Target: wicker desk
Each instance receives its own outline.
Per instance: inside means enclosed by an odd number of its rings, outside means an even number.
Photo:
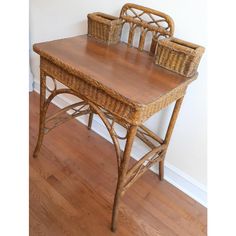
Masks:
[[[164,160],[166,152],[179,110],[187,87],[190,82],[195,79],[197,75],[191,78],[187,78],[168,71],[154,64],[153,59],[149,54],[130,47],[123,43],[108,46],[84,35],[71,38],[36,44],[34,46],[34,51],[40,55],[40,124],[37,145],[34,152],[34,157],[37,157],[44,135],[52,129],[72,118],[84,115],[89,115],[88,126],[90,130],[92,123],[93,115],[97,113],[106,126],[110,134],[114,144],[117,158],[118,174],[118,179],[116,192],[114,200],[112,220],[112,230],[115,232],[120,200],[127,189],[148,169],[156,163],[159,163],[159,173],[160,179],[163,179]],[[142,123],[154,114],[175,101],[176,102],[166,135],[163,139],[147,128]],[[68,93],[80,98],[82,101],[66,107],[50,117],[46,117],[47,109],[50,103],[55,96],[64,93]],[[151,150],[129,169],[130,153],[135,136],[142,140],[150,149]],[[127,133],[124,137],[120,137],[116,132],[114,128],[114,123],[118,123],[127,129]],[[47,87],[47,76],[52,78],[55,86],[52,90]],[[119,139],[127,140],[123,153],[120,149]],[[57,89],[56,82],[57,80],[68,88]],[[69,116],[64,117],[62,113],[70,110],[74,112]],[[46,99],[46,90],[50,90],[50,95]]]

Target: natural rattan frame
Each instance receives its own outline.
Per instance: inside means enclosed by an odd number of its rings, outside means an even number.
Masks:
[[[117,92],[109,88],[83,73],[65,64],[61,61],[52,57],[35,46],[34,51],[40,54],[40,116],[39,133],[35,150],[33,156],[37,157],[41,147],[44,135],[48,133],[50,130],[67,121],[78,116],[89,114],[88,125],[88,129],[91,129],[94,114],[97,114],[102,120],[108,130],[114,144],[117,160],[118,174],[118,178],[113,207],[111,230],[115,231],[117,227],[117,220],[121,198],[128,188],[152,166],[156,163],[159,163],[159,176],[162,181],[164,174],[164,162],[165,156],[179,111],[188,85],[191,82],[196,78],[197,74],[161,97],[152,103],[141,105],[121,95]],[[143,50],[146,31],[149,30],[153,32],[153,35],[163,35],[167,37],[172,36],[174,28],[173,20],[163,13],[133,4],[126,4],[121,11],[121,18],[131,24],[131,30],[129,38],[128,46],[132,46],[132,29],[137,26],[142,28],[138,50]],[[157,112],[171,104],[172,102],[176,102],[165,137],[161,138],[146,127],[142,123]],[[141,10],[149,15],[154,14],[163,17],[169,25],[165,32],[161,27],[155,27],[143,21],[139,21],[125,16],[125,12],[130,8]],[[52,100],[59,94],[71,94],[81,99],[81,102],[70,105],[53,115],[46,118],[48,107]],[[136,136],[146,145],[150,148],[150,151],[146,154],[130,168],[129,167],[131,149],[135,138]],[[128,130],[125,137],[121,137],[115,132],[114,123],[118,123]],[[55,85],[53,89],[47,89],[47,76],[52,78]],[[121,152],[119,141],[121,139],[126,140],[124,152]],[[59,81],[68,88],[63,89],[57,89],[55,81]],[[72,110],[73,114],[61,117],[62,113]],[[51,93],[46,99],[46,89]],[[152,51],[155,44],[151,44]],[[51,126],[47,126],[50,121]]]
[[[149,50],[151,54],[155,54],[156,49],[158,40],[161,37],[167,38],[173,36],[174,32],[174,22],[172,18],[168,15],[162,12],[135,4],[127,3],[122,8],[120,14],[120,18],[123,19],[123,24],[128,23],[130,26],[128,39],[127,46],[133,46],[134,35],[137,28],[140,28],[141,30],[138,48],[141,52],[144,49],[145,41],[148,32],[151,32],[154,39],[156,40],[152,40],[151,46]],[[166,26],[161,26],[164,22]]]
[[[157,163],[159,163],[159,176],[162,181],[164,174],[164,159],[175,123],[178,115],[183,98],[185,93],[186,87],[180,89],[177,93],[173,90],[173,94],[169,94],[170,98],[164,99],[165,103],[160,98],[160,105],[156,106],[151,105],[156,108],[152,110],[152,114],[171,103],[173,101],[177,101],[164,139],[162,139],[142,124],[142,122],[134,122],[133,120],[123,119],[110,109],[101,105],[90,97],[83,95],[80,90],[75,89],[80,84],[82,83],[78,77],[73,81],[73,75],[50,62],[41,56],[40,71],[40,117],[39,134],[33,156],[37,157],[41,147],[44,135],[54,128],[73,118],[83,115],[89,114],[88,128],[90,129],[92,124],[91,118],[95,113],[100,117],[108,130],[114,144],[117,159],[118,177],[116,192],[113,206],[112,223],[111,230],[116,231],[117,219],[119,210],[119,206],[121,198],[128,188],[152,166]],[[47,111],[50,103],[58,94],[70,94],[80,98],[83,102],[78,102],[68,106],[56,113],[46,118]],[[130,168],[128,168],[129,164],[132,145],[135,137],[139,138],[146,145],[150,148],[150,151],[146,154]],[[69,88],[57,89],[56,86],[52,90],[47,88],[47,77],[51,77],[55,82],[55,80],[59,81]],[[118,123],[127,129],[127,134],[125,137],[121,137],[115,132],[114,123]],[[126,140],[124,152],[121,152],[119,141],[121,139]],[[72,114],[66,116],[62,113],[72,110]],[[46,99],[46,93],[47,90],[51,93]],[[143,113],[142,117],[147,118],[146,113]],[[49,122],[52,126],[48,128],[48,124]],[[128,101],[123,101],[125,105]],[[93,84],[87,86],[93,87]],[[152,116],[150,112],[148,116]]]

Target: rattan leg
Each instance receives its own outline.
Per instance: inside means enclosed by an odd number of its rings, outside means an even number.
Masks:
[[[34,151],[33,156],[35,158],[37,157],[41,147],[44,135],[45,120],[46,116],[45,109],[46,91],[46,76],[43,71],[40,71],[40,116],[39,127],[37,143]]]
[[[89,115],[88,124],[88,129],[90,130],[92,125],[94,113],[90,113]]]
[[[176,101],[176,102],[171,118],[169,124],[164,141],[164,145],[165,143],[167,147],[168,147],[173,130],[179,113],[182,102],[184,97],[181,98]],[[164,176],[164,162],[165,156],[164,156],[162,161],[159,162],[159,176],[160,180],[163,180]]]
[[[164,158],[163,160],[159,162],[159,176],[160,180],[163,180],[164,178]]]
[[[127,173],[130,157],[131,150],[135,135],[136,135],[137,130],[137,126],[131,126],[128,131],[127,139],[125,148],[121,164],[119,170],[118,179],[115,197],[114,200],[113,208],[112,219],[111,229],[114,233],[116,230],[118,213],[119,213],[119,207],[122,193],[124,185],[125,179]]]

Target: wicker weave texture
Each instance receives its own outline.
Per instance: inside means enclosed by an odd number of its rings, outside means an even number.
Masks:
[[[88,14],[88,35],[93,37],[104,42],[108,44],[115,44],[119,42],[120,40],[121,33],[122,29],[122,20],[116,17],[106,14],[98,12]]]
[[[138,50],[143,51],[147,34],[151,32],[153,37],[149,51],[151,55],[157,55],[153,58],[147,55],[141,56],[139,51],[136,55],[134,50],[128,50],[120,44],[111,47],[111,53],[107,46],[96,44],[96,40],[92,40],[82,36],[70,39],[66,39],[34,45],[34,51],[40,55],[40,112],[39,133],[36,147],[33,156],[37,157],[42,144],[44,135],[56,127],[73,118],[89,114],[88,129],[91,129],[94,113],[100,117],[108,131],[114,144],[117,158],[118,178],[116,192],[113,205],[111,231],[116,232],[117,222],[121,198],[128,188],[150,168],[155,164],[159,162],[159,176],[162,181],[164,177],[164,160],[173,130],[187,87],[197,76],[196,71],[202,55],[204,51],[203,47],[173,38],[161,40],[161,38],[172,37],[174,32],[174,22],[168,15],[152,9],[132,4],[124,4],[120,14],[120,18],[97,12],[88,15],[88,35],[109,45],[119,43],[123,25],[127,22],[130,27],[127,45],[132,47],[137,27],[140,33]],[[147,119],[170,104],[176,101],[164,139],[160,137],[143,125]],[[70,94],[83,100],[65,107],[51,116],[47,116],[47,110],[53,98],[61,94]],[[135,136],[151,149],[137,161],[133,166],[130,162],[132,146]],[[149,63],[153,63],[154,59],[156,63],[165,68],[191,78],[185,78],[153,66],[149,67]],[[120,136],[115,129],[115,122],[124,127],[127,131],[126,136]],[[53,78],[54,88],[47,87],[47,76]],[[57,81],[68,88],[57,89]],[[132,73],[140,66],[139,62],[145,65],[136,73]],[[97,64],[92,62],[100,59],[102,54],[103,60]],[[70,115],[62,116],[69,110],[73,111]],[[124,152],[121,151],[121,142],[125,145]],[[142,83],[142,78],[147,75],[146,83]],[[107,83],[105,79],[111,79],[112,83]],[[51,94],[46,98],[46,90]],[[102,75],[107,78],[101,80]],[[152,68],[156,69],[153,75]],[[78,49],[78,54],[73,52]],[[113,65],[118,62],[118,67]],[[112,73],[102,73],[107,71]],[[117,73],[122,70],[121,74]],[[123,75],[124,79],[122,84]]]
[[[73,71],[67,73],[62,69],[46,59],[41,58],[41,65],[42,71],[52,78],[56,78],[60,82],[77,93],[83,100],[88,98],[97,105],[102,107],[109,112],[117,117],[117,119],[121,121],[121,123],[126,122],[130,124],[139,125],[141,124],[150,117],[157,112],[166,107],[171,103],[180,98],[184,96],[187,86],[194,78],[187,81],[173,90],[161,97],[156,101],[147,105],[136,103],[120,95],[114,91],[107,88],[91,81],[89,83],[88,78],[84,78],[73,75]]]
[[[165,68],[180,74],[184,76],[189,77],[193,76],[196,72],[201,59],[203,52],[204,54],[205,49],[201,46],[172,37],[167,39],[159,40],[157,50],[155,61],[155,63]]]

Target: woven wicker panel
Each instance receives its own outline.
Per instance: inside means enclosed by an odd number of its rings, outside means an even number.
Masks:
[[[104,91],[103,89],[90,83],[85,79],[80,78],[71,74],[70,74],[54,64],[49,61],[45,59],[41,58],[41,67],[44,72],[49,76],[55,79],[64,84],[69,88],[76,92],[81,99],[85,98],[91,101],[107,110],[121,119],[127,122],[132,123],[139,122],[140,117],[139,116],[138,105],[136,108],[134,104],[128,102],[125,98],[115,94],[111,94],[110,90],[109,92]],[[137,109],[137,113],[135,112]]]
[[[122,25],[122,20],[116,17],[106,14],[98,12],[88,14],[88,35],[93,37],[104,42],[108,44],[115,44],[119,42],[120,40]]]
[[[157,53],[155,61],[155,63],[165,68],[190,78],[192,76],[196,73],[201,58],[204,52],[204,48],[201,46],[191,43],[175,38],[170,38],[168,39],[164,39],[159,41],[157,49]]]
[[[164,108],[165,108],[173,102],[184,96],[186,92],[187,86],[190,82],[188,80],[188,82],[178,87],[167,94],[166,95],[159,98],[158,101],[153,102],[153,103],[148,105],[146,109],[144,111],[142,117],[143,120],[141,121],[143,122],[156,113]]]
[[[161,97],[156,101],[152,103],[146,105],[133,103],[133,102],[115,92],[112,91],[106,88],[99,87],[99,84],[94,84],[90,82],[85,78],[84,79],[69,73],[65,71],[60,67],[47,60],[48,59],[41,58],[41,69],[49,76],[57,80],[71,89],[76,92],[81,99],[87,99],[100,106],[114,115],[121,120],[135,125],[140,125],[146,120],[154,114],[162,109],[180,97],[184,96],[187,85],[195,78],[187,81],[187,82]]]

